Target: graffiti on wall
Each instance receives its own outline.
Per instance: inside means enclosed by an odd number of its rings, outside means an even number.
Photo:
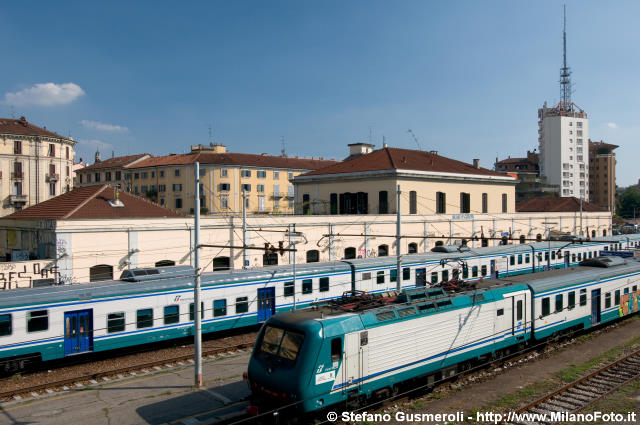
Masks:
[[[0,263],[0,284],[3,289],[13,289],[23,287],[33,287],[35,285],[52,283],[60,280],[60,274],[58,268],[54,262],[50,260],[42,260],[38,261]]]

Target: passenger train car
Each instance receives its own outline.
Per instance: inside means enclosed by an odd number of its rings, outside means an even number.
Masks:
[[[401,276],[397,277],[395,256],[298,265],[295,277],[290,266],[274,266],[250,270],[231,270],[202,274],[202,332],[213,332],[259,324],[275,313],[308,306],[313,303],[341,297],[345,291],[356,290],[378,293],[395,290],[399,277],[403,288],[426,286],[455,277],[476,280],[515,275],[540,270],[547,264],[546,256],[553,267],[570,267],[585,259],[596,257],[599,252],[631,248],[640,243],[640,234],[575,244],[559,241],[480,248],[468,251],[403,255]],[[49,360],[85,353],[121,348],[191,335],[193,326],[193,269],[187,266],[124,270],[120,280],[97,282],[87,284],[11,290],[4,293],[0,300],[0,366],[8,370],[19,368],[31,360]]]
[[[247,376],[255,405],[270,410],[278,406],[287,406],[300,414],[327,408],[352,410],[368,401],[386,398],[398,392],[404,383],[417,379],[428,385],[498,357],[521,350],[528,344],[561,334],[593,327],[637,311],[640,303],[640,262],[633,258],[626,260],[619,257],[599,257],[585,260],[577,267],[485,281],[474,291],[452,294],[435,288],[412,288],[399,293],[397,297],[369,295],[354,298],[345,304],[335,304],[274,315],[262,327],[249,363]]]

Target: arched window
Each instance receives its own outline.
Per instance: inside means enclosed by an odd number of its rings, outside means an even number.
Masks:
[[[525,235],[520,235],[519,239],[520,243],[520,244],[524,244],[526,240]]]
[[[481,246],[484,247],[488,247],[488,239],[484,238],[482,238],[481,241]]]
[[[213,260],[213,271],[224,270],[229,270],[230,268],[230,258],[228,257],[215,257]]]
[[[606,236],[607,234],[606,228],[605,230],[604,228],[602,236]]]
[[[269,253],[263,255],[263,266],[276,265],[278,264],[278,255],[275,253]]]
[[[418,247],[417,243],[413,242],[414,243],[409,243],[408,248],[408,254],[416,254],[417,252]]]
[[[344,249],[344,259],[355,259],[356,257],[356,248],[354,247],[349,247]]]
[[[319,262],[319,251],[317,250],[311,250],[306,252],[306,262],[309,263]]]
[[[90,282],[106,280],[113,280],[113,267],[109,265],[97,265],[90,268]]]
[[[541,234],[537,234],[536,236],[536,240],[537,242],[541,242],[542,240],[542,236]]]
[[[592,230],[592,234],[591,235],[592,237],[596,237],[596,230]]]
[[[388,245],[384,244],[378,246],[378,256],[381,257],[388,256]]]
[[[162,260],[155,263],[155,267],[162,267],[175,266],[175,261],[169,260]]]

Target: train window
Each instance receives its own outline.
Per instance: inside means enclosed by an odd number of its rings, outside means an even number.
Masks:
[[[377,284],[384,284],[385,282],[385,278],[384,271],[380,271],[378,272],[377,273]]]
[[[248,303],[248,297],[237,297],[236,300],[235,307],[237,315],[238,314],[243,313],[247,313],[249,304]]]
[[[522,300],[518,300],[516,304],[516,320],[522,320],[523,318],[523,302]]]
[[[498,309],[497,312],[497,316],[503,316],[504,314],[504,309]]]
[[[431,283],[433,284],[438,283],[438,272],[432,272],[431,275]]]
[[[576,302],[575,295],[575,291],[572,291],[568,293],[568,309],[573,309],[575,306]]]
[[[563,294],[557,294],[555,298],[555,313],[557,313],[562,312],[563,308]]]
[[[510,258],[510,265],[515,265],[515,255],[511,255]]]
[[[323,277],[319,279],[319,290],[320,292],[324,292],[329,291],[329,286],[330,288],[329,282],[329,278],[327,277]]]
[[[545,252],[544,259],[546,261],[550,260],[549,259],[549,252],[547,252],[549,251]]]
[[[557,252],[553,251],[551,253],[551,259],[554,260],[556,259],[556,253]]]
[[[368,345],[368,331],[364,331],[360,333],[360,346],[364,346]]]
[[[473,266],[472,269],[472,277],[477,277],[478,275],[478,266]]]
[[[390,272],[390,282],[396,282],[397,280],[397,269],[391,269]]]
[[[528,263],[526,264],[530,263],[530,254],[526,254],[525,257],[525,263]]]
[[[363,281],[370,280],[371,278],[371,273],[363,273],[361,279]]]
[[[147,274],[145,270],[133,270],[134,277],[135,276],[143,276]]]
[[[576,262],[576,254],[574,253],[572,253],[571,257],[571,261],[574,262]]]
[[[340,361],[340,360],[342,356],[342,343],[341,338],[335,338],[331,340],[331,361],[335,363],[336,362]]]
[[[395,315],[393,312],[389,311],[387,312],[383,312],[376,314],[376,318],[378,322],[386,321],[390,320],[395,319]]]
[[[481,274],[483,277],[487,275],[487,265],[482,265],[481,268]]]
[[[213,316],[216,317],[226,316],[227,312],[227,304],[226,299],[220,299],[218,300],[214,300],[213,303]]]
[[[177,323],[180,321],[179,309],[179,305],[172,305],[170,306],[165,306],[164,309],[164,323],[165,325]]]
[[[107,317],[107,332],[110,333],[121,332],[125,330],[125,312],[119,312],[117,313],[109,313]]]
[[[44,331],[48,330],[48,310],[38,310],[29,312],[27,316],[27,332],[33,332]]]
[[[442,281],[446,281],[445,282],[449,280],[449,271],[447,270],[443,270],[442,273]]]
[[[416,314],[414,307],[410,307],[406,308],[400,309],[397,311],[399,317],[404,317],[411,316]]]
[[[518,254],[518,265],[522,264],[523,262],[523,258],[522,254]]]
[[[12,315],[10,314],[3,314],[1,315],[0,316],[0,336],[7,336],[12,334]]]
[[[577,256],[578,261],[582,261],[582,253],[578,253]]]
[[[580,292],[580,306],[585,306],[587,303],[587,293],[586,289],[581,289]]]
[[[629,292],[629,288],[624,288],[624,294],[628,294]]]
[[[636,292],[637,291],[637,287],[635,284],[632,288],[632,292]]]
[[[410,280],[411,276],[411,269],[409,268],[403,268],[403,275],[402,279],[405,280]]]
[[[289,281],[284,283],[284,296],[286,297],[290,297],[294,296],[295,290],[294,281]]]
[[[141,309],[137,311],[137,328],[145,328],[153,326],[153,309]]]
[[[306,279],[302,281],[302,293],[305,294],[309,294],[313,292],[313,288],[312,281],[311,279]]]
[[[542,299],[541,304],[541,316],[544,317],[549,315],[550,313],[550,298],[548,297],[546,297]]]
[[[288,331],[270,326],[267,326],[263,335],[262,341],[260,344],[260,352],[262,352],[274,355],[286,360],[295,361],[296,359],[304,339],[304,335],[296,332]]]
[[[611,307],[611,292],[610,294],[609,292],[605,294],[605,309]]]
[[[190,303],[189,308],[189,319],[190,321],[194,321],[194,316],[195,318],[194,311],[194,303]],[[201,314],[201,319],[204,318],[204,302],[201,302],[200,312]]]
[[[615,293],[615,305],[620,305],[620,303],[621,295],[620,290],[616,290]]]
[[[469,271],[468,266],[464,265],[463,264],[462,273],[462,277],[463,279],[467,279],[469,276]]]

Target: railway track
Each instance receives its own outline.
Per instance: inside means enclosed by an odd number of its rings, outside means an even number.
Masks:
[[[515,420],[508,419],[504,425],[532,425],[539,424],[543,425],[564,422],[563,418],[557,421],[552,418],[562,418],[562,415],[577,413],[632,381],[640,377],[640,349],[583,377],[576,380],[553,392],[520,408],[511,415]],[[538,421],[534,420],[536,414],[540,416]],[[545,420],[541,419],[543,414]]]
[[[0,392],[0,400],[6,401],[15,400],[21,400],[27,397],[37,398],[43,395],[74,389],[79,390],[102,383],[122,378],[141,375],[188,365],[194,363],[193,354],[188,354],[166,359],[152,361],[109,370],[100,371],[34,385],[8,391]],[[212,360],[218,357],[236,354],[252,348],[253,344],[248,342],[229,346],[204,350],[202,356],[204,360]]]

